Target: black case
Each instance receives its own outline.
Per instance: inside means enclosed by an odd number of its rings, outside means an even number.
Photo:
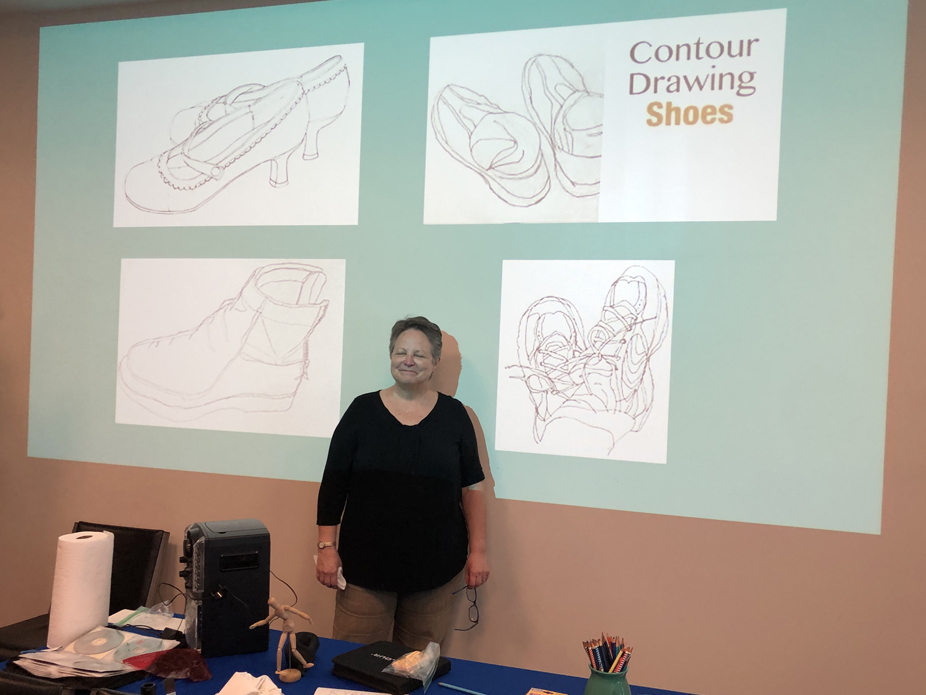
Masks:
[[[268,651],[269,647],[269,628],[266,624],[250,630],[249,625],[268,617],[271,547],[269,531],[257,518],[195,523],[187,527],[183,546],[184,554],[180,561],[187,566],[181,573],[185,580],[188,622],[193,617],[194,625],[187,624],[187,640],[190,647],[199,648],[204,658]]]
[[[295,633],[296,637],[296,648],[300,655],[310,664],[314,664],[315,658],[320,645],[319,638],[313,633],[304,631]],[[306,669],[298,659],[292,657],[290,641],[287,639],[284,646],[282,663],[284,668],[295,668],[304,676]]]
[[[334,675],[357,682],[383,692],[399,695],[403,695],[423,686],[421,680],[381,672],[393,661],[414,650],[392,642],[382,641],[366,645],[334,657],[332,661]],[[433,679],[437,679],[451,670],[451,664],[448,658],[440,657]]]

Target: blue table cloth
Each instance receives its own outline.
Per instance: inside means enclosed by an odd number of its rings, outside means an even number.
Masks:
[[[177,695],[216,695],[235,672],[243,671],[255,676],[270,675],[286,695],[312,695],[318,687],[324,687],[367,692],[372,689],[332,674],[332,657],[358,647],[354,643],[322,638],[313,666],[299,682],[281,685],[275,678],[276,647],[280,633],[272,630],[268,652],[211,658],[206,661],[213,675],[211,680],[199,683],[182,680],[176,682]],[[583,695],[586,679],[577,677],[496,665],[450,657],[452,670],[438,680],[489,695],[525,695],[530,688],[540,688],[568,695]],[[684,695],[677,692],[631,685],[633,695]],[[428,690],[429,695],[461,695],[456,691],[440,687],[435,681]],[[138,693],[144,681],[123,688],[124,692]],[[162,679],[151,677],[151,681],[157,683],[158,695],[164,695]],[[422,689],[418,688],[412,695],[421,695]]]

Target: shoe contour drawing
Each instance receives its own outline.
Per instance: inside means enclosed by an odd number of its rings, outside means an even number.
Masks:
[[[653,377],[649,364],[651,357],[662,345],[668,333],[668,304],[666,292],[656,277],[647,269],[640,266],[631,266],[611,286],[604,301],[600,321],[589,331],[588,348],[597,355],[601,363],[611,364],[610,395],[614,403],[613,407],[634,418],[633,431],[639,431],[645,423],[651,409],[654,393]]]
[[[242,85],[202,106],[186,109],[174,116],[170,130],[173,146],[156,157],[133,167],[126,176],[124,190],[127,200],[139,210],[163,214],[187,213],[198,209],[239,177],[266,163],[270,163],[269,181],[278,187],[288,184],[288,164],[290,156],[302,145],[304,159],[318,158],[317,138],[320,130],[338,118],[345,109],[350,83],[347,68],[341,56],[334,56],[306,73],[268,85],[250,84]]]
[[[326,279],[321,269],[307,264],[286,263],[264,266],[253,273],[237,296],[222,303],[218,309],[194,328],[172,335],[139,342],[131,347],[118,365],[118,382],[125,393],[133,400],[157,415],[175,421],[191,420],[219,410],[232,409],[248,412],[283,411],[290,407],[305,376],[309,361],[308,339],[327,312],[328,301],[318,299]]]
[[[568,59],[553,55],[537,55],[526,62],[522,74],[522,90],[525,103],[531,118],[549,142],[553,151],[557,178],[567,192],[577,198],[598,195],[600,186],[600,165],[602,150],[603,116],[603,95],[589,91],[581,74]]]
[[[548,296],[535,301],[524,313],[519,324],[518,341],[518,353],[520,364],[512,376],[524,381],[535,409],[534,428],[534,440],[541,442],[547,426],[555,417],[555,413],[574,396],[581,383],[574,375],[573,365],[585,352],[582,322],[577,308],[569,301],[558,297]]]
[[[456,160],[482,177],[493,193],[509,205],[525,207],[538,203],[546,196],[550,188],[550,176],[542,157],[539,132],[529,120],[518,114],[506,111],[477,92],[458,85],[447,85],[437,96],[431,111],[431,123],[437,142]]]
[[[519,325],[518,340],[519,365],[512,366],[514,377],[524,381],[534,407],[534,440],[540,443],[549,424],[558,419],[569,419],[608,433],[611,439],[611,451],[622,436],[642,429],[652,409],[655,387],[650,361],[668,334],[668,302],[665,290],[652,272],[640,266],[631,266],[611,285],[605,299],[600,319],[584,339],[580,315],[574,305],[564,298],[548,296],[534,302],[523,315]]]

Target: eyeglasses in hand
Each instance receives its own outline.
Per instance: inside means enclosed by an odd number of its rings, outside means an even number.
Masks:
[[[455,628],[456,631],[468,631],[476,627],[479,622],[479,610],[476,602],[477,600],[477,592],[475,587],[463,587],[453,592],[454,595],[462,591],[466,591],[466,597],[470,604],[468,611],[468,618],[471,624],[468,628]]]

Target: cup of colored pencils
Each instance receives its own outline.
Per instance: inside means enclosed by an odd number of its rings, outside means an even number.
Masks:
[[[583,646],[589,659],[590,667],[594,670],[611,673],[625,672],[634,648],[626,646],[622,638],[609,636],[602,632],[601,638],[583,642]]]
[[[585,690],[585,695],[632,695],[626,679],[627,670],[633,647],[627,647],[623,639],[602,633],[601,638],[583,642],[583,647],[589,660],[590,674]]]

